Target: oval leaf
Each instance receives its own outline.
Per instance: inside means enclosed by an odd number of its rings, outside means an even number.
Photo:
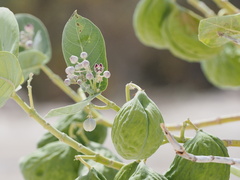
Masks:
[[[65,115],[70,115],[75,114],[81,111],[98,95],[99,94],[92,96],[90,96],[84,100],[80,102],[76,103],[75,104],[62,107],[50,110],[45,117],[46,118],[58,116]]]
[[[24,31],[24,27],[29,24],[33,25],[34,29],[33,42],[33,49],[38,50],[44,54],[46,58],[44,62],[45,63],[49,62],[49,61],[51,58],[52,53],[50,41],[49,37],[48,32],[45,26],[40,19],[36,18],[36,17],[29,14],[16,14],[15,16],[19,25],[19,32]]]
[[[21,83],[23,79],[22,72],[20,65],[16,56],[8,52],[5,52],[1,51],[0,54],[0,107],[2,107],[10,97],[15,90]]]
[[[19,42],[19,31],[18,24],[16,20],[14,15],[8,8],[0,7],[0,25],[1,23],[0,30],[0,51],[7,51],[12,53],[16,56],[18,56]]]
[[[23,72],[24,78],[24,80],[27,80],[29,76],[30,73],[39,74],[41,65],[42,65],[47,58],[43,53],[37,50],[31,49],[33,50],[27,50],[19,53],[19,62]]]
[[[205,44],[211,47],[217,47],[221,46],[226,43],[232,41],[238,44],[240,44],[240,14],[236,14],[234,15],[230,15],[213,17],[201,20],[199,26],[199,40],[203,42]]]
[[[81,52],[87,52],[88,56],[87,60],[89,60],[92,69],[95,64],[99,64],[102,63],[106,71],[108,68],[107,60],[106,56],[105,43],[102,35],[100,31],[97,26],[96,26],[89,20],[77,14],[77,11],[75,11],[64,27],[62,39],[62,46],[64,58],[68,67],[72,65],[69,59],[71,55],[74,55],[79,57]],[[101,83],[100,91],[104,91],[105,90],[107,86],[107,82],[108,82],[106,78],[105,77]]]

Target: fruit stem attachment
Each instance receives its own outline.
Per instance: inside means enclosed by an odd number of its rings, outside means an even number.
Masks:
[[[85,93],[80,89],[78,90],[78,94],[74,91],[68,86],[67,87],[63,80],[48,67],[45,65],[41,65],[40,67],[43,72],[48,76],[53,83],[57,86],[66,94],[73,100],[76,102],[79,102],[85,99],[86,97]],[[99,112],[93,109],[92,110],[91,114],[92,112],[93,117],[97,118],[101,118],[102,124],[105,125],[109,125],[106,127],[110,127],[110,123],[105,119],[103,118]],[[89,112],[87,108],[85,108],[84,111],[89,114]]]
[[[189,153],[185,151],[184,147],[178,143],[168,130],[162,122],[160,125],[168,140],[174,149],[177,155],[181,156],[183,158],[194,162],[201,163],[216,163],[234,165],[240,165],[240,159],[235,158],[231,158],[218,156],[208,156],[194,155]]]
[[[139,91],[142,91],[142,89],[137,85],[131,82],[127,84],[126,84],[125,88],[126,102],[127,102],[131,99],[130,95],[130,91],[136,89]]]
[[[211,17],[216,16],[215,12],[210,8],[202,1],[198,0],[187,0],[188,3],[198,10],[206,17]]]
[[[240,10],[227,0],[213,0],[218,7],[222,9],[225,9],[228,14],[235,14],[240,12]]]

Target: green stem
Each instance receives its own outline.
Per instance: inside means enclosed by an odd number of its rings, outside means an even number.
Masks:
[[[28,91],[29,103],[31,108],[34,108],[34,105],[32,93],[32,89],[31,82],[33,78],[33,73],[30,73],[29,76],[29,78],[27,82],[28,85],[27,86]]]
[[[107,105],[107,107],[108,107],[116,111],[117,113],[120,109],[120,107],[118,106],[113,102],[108,99],[102,95],[101,94],[95,97]]]
[[[216,15],[214,11],[208,7],[205,3],[199,0],[187,0],[188,3],[192,5],[192,6],[198,10],[206,17],[211,17]]]
[[[227,13],[230,14],[235,14],[240,12],[238,8],[237,8],[231,3],[227,0],[213,0],[218,7],[222,9],[226,9]]]
[[[125,86],[125,87],[126,102],[127,102],[131,99],[130,95],[130,91],[136,89],[139,91],[142,91],[142,89],[137,85],[131,82],[129,83]]]
[[[222,141],[225,146],[228,147],[240,147],[240,140],[225,140],[223,139]]]
[[[66,134],[58,130],[45,121],[36,111],[36,110],[27,105],[15,92],[12,96],[12,100],[13,98],[19,106],[31,117],[37,121],[41,126],[47,130],[53,135],[61,141],[65,143],[79,152],[80,152],[87,155],[95,155],[96,157],[96,162],[99,162],[109,167],[115,168],[116,169],[120,169],[124,164],[120,162],[113,161],[109,159],[95,153],[95,152],[81,144],[74,140]]]
[[[45,65],[42,65],[41,68],[46,75],[50,78],[50,80],[62,90],[72,99],[76,102],[79,102],[85,99],[86,97],[80,89],[78,94],[69,87],[65,85],[65,84],[61,78],[57,75],[49,68]],[[101,117],[102,119],[102,121],[106,121],[106,124],[111,124],[104,119],[103,118],[99,112],[95,110],[91,110],[93,111],[91,112],[94,117],[99,118]],[[85,108],[85,112],[89,114],[89,109]]]
[[[199,128],[211,126],[218,125],[222,124],[227,123],[233,122],[240,121],[240,116],[232,116],[228,117],[224,117],[211,120],[199,121],[192,122],[195,126]],[[177,131],[181,130],[182,126],[182,124],[166,124],[166,126],[169,130],[170,131]],[[191,126],[187,126],[186,129],[196,129]]]
[[[231,173],[238,177],[240,177],[240,169],[239,168],[235,166],[231,166]]]

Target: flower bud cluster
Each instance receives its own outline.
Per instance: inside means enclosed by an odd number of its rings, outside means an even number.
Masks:
[[[32,24],[28,24],[24,26],[24,30],[22,31],[20,31],[20,40],[19,45],[24,48],[27,49],[28,49],[32,48],[33,44],[34,28],[34,26]]]
[[[103,64],[95,64],[92,71],[90,63],[87,59],[88,55],[86,52],[82,52],[79,57],[72,55],[69,59],[72,65],[67,67],[65,70],[67,77],[64,81],[65,85],[77,84],[86,92],[90,94],[98,93],[100,90],[101,83],[103,80],[103,78],[109,78],[111,75],[109,71],[104,71],[104,68]],[[83,61],[79,62],[79,59]]]

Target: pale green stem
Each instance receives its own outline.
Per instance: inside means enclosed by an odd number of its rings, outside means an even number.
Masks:
[[[44,128],[57,138],[79,152],[88,155],[95,155],[96,157],[96,161],[105,165],[112,168],[119,169],[124,165],[123,163],[115,161],[113,161],[103,156],[96,154],[95,152],[74,140],[70,137],[67,134],[63,133],[52,126],[48,123],[37,113],[35,109],[33,109],[26,104],[15,92],[13,95],[12,93],[12,99],[14,99],[19,106],[31,117],[34,119]]]
[[[67,134],[63,133],[52,126],[48,123],[37,113],[35,109],[33,109],[26,104],[15,92],[12,96],[12,97],[23,110],[31,117],[35,119],[38,123],[52,134],[61,141],[67,144],[79,152],[84,153],[82,154],[94,155],[95,153],[95,152],[81,144],[74,140],[70,137]]]
[[[225,140],[223,139],[222,141],[225,146],[228,147],[240,147],[240,140]]]
[[[31,82],[33,78],[33,73],[30,73],[29,76],[29,78],[27,82],[28,85],[27,86],[28,91],[29,103],[31,108],[34,108],[34,105],[32,93],[32,89]]]
[[[233,122],[240,121],[240,116],[232,116],[228,117],[224,117],[211,120],[198,121],[192,122],[195,126],[199,128],[211,126],[218,125],[222,124],[227,123]],[[182,124],[166,124],[166,126],[169,130],[170,131],[177,131],[181,130],[182,126]],[[195,129],[191,126],[187,126],[186,129]]]
[[[42,65],[41,68],[46,75],[50,78],[50,80],[62,90],[72,99],[76,102],[79,102],[85,99],[86,97],[81,90],[77,91],[81,94],[78,94],[68,86],[66,86],[62,79],[57,75],[49,68],[45,65]],[[92,112],[93,116],[99,118],[101,117],[102,119],[102,121],[108,121],[104,119],[103,118],[100,113],[95,110],[92,110]],[[86,113],[89,113],[89,109],[85,108]],[[106,124],[111,124],[108,122],[106,122]]]
[[[218,7],[222,9],[227,9],[225,10],[229,13],[227,14],[235,14],[240,12],[238,8],[236,7],[231,3],[227,0],[213,0]]]
[[[107,107],[109,107],[111,109],[115,110],[117,113],[120,109],[120,107],[118,106],[113,102],[108,99],[102,95],[101,94],[95,97],[107,105]]]
[[[240,177],[240,169],[239,168],[235,166],[231,166],[231,173],[236,176],[239,177]]]
[[[76,128],[78,128],[77,132],[75,133],[80,136],[81,136],[81,138],[87,146],[90,142],[86,136],[84,131],[83,128],[83,123],[79,122],[73,122],[75,123],[71,123],[69,129],[69,133],[70,137],[74,138],[76,139],[77,137],[74,132],[76,131]]]
[[[83,159],[81,155],[77,155],[76,157],[75,155],[75,159],[81,161],[81,163],[85,165],[88,169],[91,169],[92,168],[91,165],[90,165]]]
[[[130,91],[136,89],[139,91],[142,91],[142,89],[137,85],[131,82],[129,83],[125,86],[125,87],[126,102],[127,102],[131,99],[130,95]]]
[[[83,159],[90,159],[96,161],[94,162],[98,162],[108,167],[110,167],[118,170],[123,166],[126,164],[116,161],[115,161],[111,159],[104,157],[99,154],[94,154],[96,155],[79,155],[75,156],[76,159],[80,158],[79,157]]]
[[[216,16],[215,12],[211,9],[203,2],[199,0],[187,0],[187,2],[193,6],[195,8],[201,12],[205,17],[209,17]]]

